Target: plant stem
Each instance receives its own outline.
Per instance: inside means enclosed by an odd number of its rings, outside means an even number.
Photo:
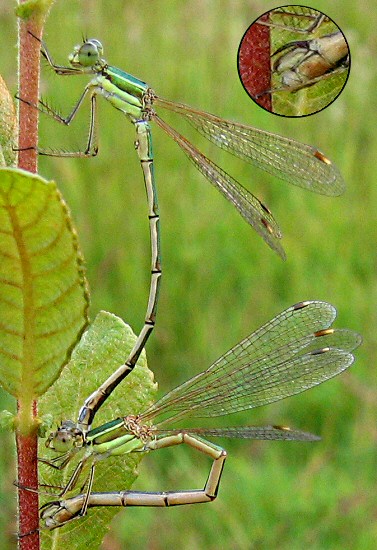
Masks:
[[[39,501],[37,492],[32,492],[27,490],[19,489],[18,494],[18,514],[19,534],[26,535],[19,539],[19,550],[39,550],[40,546],[39,531]],[[33,433],[26,435],[18,432],[16,436],[18,465],[18,483],[23,486],[38,490],[37,450],[37,434]],[[37,404],[34,400],[32,413],[34,418],[37,414]]]
[[[270,27],[253,23],[246,32],[242,40],[242,44],[239,55],[239,69],[243,85],[248,93],[254,97],[262,92],[271,88]],[[268,111],[272,110],[271,94],[265,94],[258,98],[257,103]],[[269,13],[262,16],[258,21],[269,22]]]
[[[42,26],[30,19],[26,22],[20,20],[19,29],[19,96],[35,104],[38,104],[39,90],[40,56],[40,46],[38,41],[30,35],[28,31],[30,31],[37,36],[41,36]],[[37,173],[38,165],[38,155],[37,151],[38,137],[38,110],[30,108],[27,104],[21,101],[19,104],[19,150],[18,167],[33,173]],[[24,150],[26,147],[31,149]]]
[[[42,35],[43,17],[32,17],[26,21],[19,20],[19,95],[34,104],[38,104],[39,90],[40,48],[38,41],[30,35],[28,31],[39,37]],[[37,447],[37,436],[36,429],[37,405],[36,401],[25,403],[18,401],[18,416],[22,421],[19,426],[16,437],[18,464],[18,483],[22,486],[38,490]],[[33,173],[37,173],[38,163],[38,155],[37,151],[38,139],[38,109],[32,109],[23,102],[19,102],[19,150],[18,167]],[[20,489],[18,489],[18,520],[19,534],[24,536],[19,539],[19,550],[36,550],[40,549],[39,524],[39,504],[38,493]]]

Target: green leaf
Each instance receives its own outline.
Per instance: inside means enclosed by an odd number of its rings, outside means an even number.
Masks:
[[[17,139],[17,121],[13,99],[2,77],[0,75],[0,166],[9,166],[15,164],[16,156],[14,149]]]
[[[16,426],[16,419],[17,417],[12,413],[6,410],[2,410],[0,413],[0,431],[14,431]]]
[[[135,342],[135,337],[130,327],[115,315],[105,312],[100,312],[86,332],[72,354],[71,359],[59,379],[39,401],[39,410],[42,415],[53,411],[56,426],[63,419],[76,420],[78,412],[84,401],[103,381],[123,363]],[[137,413],[145,409],[154,399],[157,385],[153,380],[153,375],[147,367],[145,353],[143,352],[134,370],[114,391],[95,417],[95,426],[120,416]],[[98,548],[107,530],[112,517],[119,512],[119,508],[99,508],[89,510],[88,515],[51,532],[42,530],[42,547],[49,550],[67,548],[81,549],[85,550]],[[113,491],[129,489],[137,476],[137,466],[144,453],[135,453],[116,457],[111,457],[99,462],[96,467],[93,491]],[[40,466],[41,484],[65,486],[76,464],[72,462],[62,471],[57,471],[44,464]],[[53,451],[47,450],[41,441],[39,456],[51,458],[58,456]],[[51,497],[42,499],[46,502],[57,499],[57,489]],[[80,490],[76,489],[73,494],[79,494]]]
[[[0,385],[24,404],[30,404],[33,399],[45,392],[58,376],[72,349],[87,323],[88,294],[81,255],[68,209],[59,192],[55,183],[21,170],[0,167]]]

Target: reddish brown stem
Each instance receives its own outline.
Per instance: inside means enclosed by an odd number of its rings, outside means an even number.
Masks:
[[[40,546],[39,533],[39,506],[38,493],[25,490],[20,488],[18,492],[19,535],[22,537],[19,540],[19,550],[39,550]],[[19,485],[38,490],[37,448],[37,435],[34,433],[27,435],[18,433],[16,437],[18,464],[18,481]],[[35,417],[37,413],[37,406],[34,400],[33,407],[33,416]]]
[[[39,86],[40,60],[40,45],[38,41],[29,34],[29,31],[40,37],[41,33],[41,26],[30,20],[27,22],[21,22],[19,26],[20,45],[19,52],[19,96],[34,104],[38,104]],[[37,151],[38,135],[38,110],[30,108],[30,106],[21,101],[19,104],[19,150],[19,154],[18,167],[36,174],[38,167],[38,155]]]
[[[249,94],[254,98],[265,91],[271,88],[271,70],[270,47],[270,27],[263,25],[254,22],[246,32],[242,40],[239,53],[239,70],[241,79],[244,87]],[[272,110],[271,95],[267,94],[260,96],[256,101],[262,107],[270,111]],[[267,13],[258,20],[264,22],[269,22],[269,14]]]
[[[19,22],[19,95],[34,104],[38,103],[39,87],[40,55],[40,46],[37,40],[30,35],[28,30],[37,36],[41,36],[42,24],[41,20],[30,19],[25,22]],[[37,402],[26,402],[18,401],[18,412],[19,418],[29,418],[28,425],[20,425],[16,438],[18,463],[18,484],[22,486],[38,490],[37,447],[37,436],[35,428],[37,413]],[[37,145],[38,141],[38,109],[32,109],[23,102],[19,102],[19,154],[18,167],[33,173],[37,173],[38,161]],[[39,550],[40,546],[39,527],[39,504],[38,493],[19,488],[18,493],[18,506],[19,546],[20,550]]]

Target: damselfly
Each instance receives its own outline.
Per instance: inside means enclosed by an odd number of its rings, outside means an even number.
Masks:
[[[168,426],[191,419],[217,417],[265,405],[304,391],[333,377],[348,368],[354,361],[353,350],[361,344],[361,336],[352,330],[331,328],[336,316],[336,309],[326,302],[308,301],[299,303],[284,311],[245,339],[212,364],[208,369],[190,379],[167,394],[141,414],[129,414],[84,433],[72,422],[66,421],[46,440],[46,446],[64,454],[55,459],[43,461],[60,470],[76,457],[79,461],[59,499],[43,506],[40,514],[46,528],[53,529],[85,514],[88,508],[96,506],[169,506],[212,501],[216,498],[226,455],[224,449],[208,441],[204,437],[226,437],[256,439],[313,441],[319,438],[311,434],[278,426],[258,427],[253,426],[218,428],[177,427],[172,429]],[[150,493],[127,491],[112,493],[92,493],[96,463],[108,457],[133,452],[146,452],[184,444],[210,457],[214,461],[203,490]],[[86,493],[70,498],[64,498],[80,481],[80,486],[86,485]],[[83,483],[81,477],[85,465],[91,469],[89,475]]]

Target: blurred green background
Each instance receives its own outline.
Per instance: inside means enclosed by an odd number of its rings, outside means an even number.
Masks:
[[[45,38],[56,61],[64,64],[73,46],[81,41],[82,35],[101,39],[109,62],[148,82],[162,96],[316,145],[340,167],[348,185],[345,195],[336,199],[318,196],[280,182],[216,149],[178,120],[176,126],[268,205],[282,227],[288,259],[284,264],[241,219],[230,205],[201,177],[174,143],[156,127],[154,134],[157,178],[162,226],[163,280],[156,329],[147,348],[148,360],[163,393],[201,370],[247,334],[293,303],[308,299],[326,299],[339,309],[338,327],[355,328],[365,337],[354,368],[339,378],[300,396],[229,419],[225,423],[286,424],[322,435],[320,444],[268,442],[221,441],[229,453],[217,501],[210,505],[168,509],[123,509],[103,544],[106,549],[134,548],[263,549],[373,549],[377,538],[376,470],[377,406],[375,351],[376,299],[377,186],[374,177],[377,149],[376,115],[376,38],[377,14],[372,0],[359,3],[348,1],[312,1],[310,5],[331,15],[348,39],[352,57],[351,77],[337,103],[315,116],[297,120],[279,118],[257,108],[244,92],[237,75],[236,56],[240,39],[250,22],[279,3],[242,0],[77,1],[66,0],[55,3],[46,25]],[[40,158],[40,174],[56,180],[73,212],[86,262],[92,293],[92,317],[102,308],[122,316],[137,332],[142,325],[149,283],[149,251],[147,215],[141,171],[133,148],[134,128],[108,104],[100,102],[100,154],[93,160]],[[150,454],[142,463],[135,490],[166,490],[202,487],[210,464],[184,447]],[[11,548],[10,536],[16,529],[13,518],[15,495],[12,482],[15,477],[12,438],[3,435],[0,447],[1,491],[0,547]],[[2,2],[0,69],[12,93],[16,93],[16,21],[13,15],[14,2]],[[85,142],[89,114],[85,111],[68,130],[49,120],[41,120],[41,145],[72,150]],[[79,96],[86,78],[62,79],[45,70],[42,76],[42,94],[66,114]],[[0,409],[15,407],[10,398],[1,393]]]

